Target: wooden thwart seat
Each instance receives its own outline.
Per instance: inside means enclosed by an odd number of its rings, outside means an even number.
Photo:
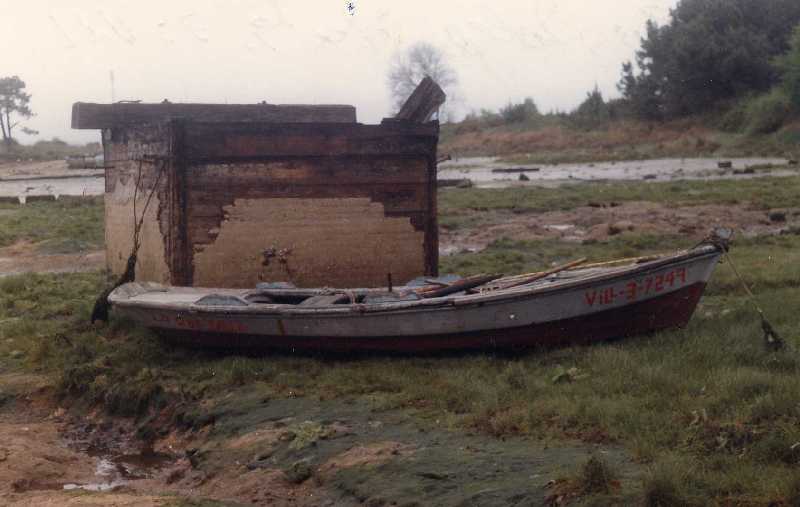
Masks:
[[[327,306],[344,302],[349,301],[349,297],[345,294],[335,294],[333,295],[325,295],[313,296],[301,302],[298,306],[307,307]]]

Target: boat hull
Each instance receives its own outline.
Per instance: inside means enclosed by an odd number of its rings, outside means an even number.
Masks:
[[[489,348],[520,348],[594,342],[637,335],[687,325],[721,254],[717,249],[707,248],[651,263],[612,270],[599,276],[575,279],[543,286],[505,292],[430,299],[417,302],[364,305],[332,305],[325,308],[308,309],[290,305],[276,305],[206,306],[196,303],[201,297],[216,294],[244,298],[248,291],[183,288],[159,288],[111,295],[116,310],[174,340],[205,347],[337,351],[427,352]]]
[[[271,349],[304,352],[352,352],[356,351],[410,353],[478,350],[483,349],[507,349],[544,348],[571,345],[581,345],[653,333],[662,330],[684,327],[689,321],[704,291],[705,283],[697,283],[677,291],[645,301],[621,307],[557,321],[500,329],[430,335],[353,337],[343,336],[295,336],[240,334],[226,334],[223,340],[219,332],[158,329],[159,335],[173,343],[211,348]]]

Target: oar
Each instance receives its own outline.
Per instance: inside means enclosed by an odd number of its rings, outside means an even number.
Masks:
[[[535,273],[516,280],[504,285],[499,286],[496,290],[502,290],[525,285],[552,275],[572,268],[584,263],[589,259],[585,258],[579,259],[543,272]]]
[[[421,298],[432,298],[441,297],[455,293],[471,289],[498,279],[504,275],[478,275],[460,280],[444,287],[424,290],[415,291]]]

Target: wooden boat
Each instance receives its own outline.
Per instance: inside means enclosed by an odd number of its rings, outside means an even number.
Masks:
[[[457,282],[437,280],[390,289],[301,289],[278,284],[260,284],[254,289],[215,289],[164,286],[152,283],[128,283],[114,290],[108,298],[115,310],[173,339],[198,345],[222,347],[261,347],[297,350],[362,350],[408,352],[527,347],[590,342],[643,334],[687,324],[726,245],[718,240],[710,240],[691,249],[670,254],[598,264],[581,265],[525,277],[473,279]]]

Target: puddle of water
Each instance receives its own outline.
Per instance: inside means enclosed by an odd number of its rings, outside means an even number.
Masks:
[[[534,164],[526,165],[501,163],[492,157],[468,157],[444,162],[438,166],[438,179],[470,179],[474,185],[484,188],[499,188],[528,185],[545,186],[555,186],[566,183],[582,181],[629,181],[633,180],[652,181],[743,179],[771,176],[786,176],[800,174],[800,168],[789,166],[786,158],[748,158],[726,159],[732,162],[732,168],[721,169],[717,166],[721,159],[702,158],[688,159],[663,159],[616,162],[603,162],[572,164]],[[776,166],[774,169],[745,171],[746,169],[770,164]],[[519,181],[522,174],[527,177],[528,181]]]
[[[63,490],[83,490],[97,492],[108,491],[136,480],[152,478],[156,473],[174,460],[171,456],[155,452],[145,449],[137,453],[111,453],[108,449],[91,446],[85,447],[77,445],[80,450],[90,456],[98,458],[95,473],[96,481],[83,484],[70,483],[62,486]],[[75,442],[71,446],[76,447]]]

